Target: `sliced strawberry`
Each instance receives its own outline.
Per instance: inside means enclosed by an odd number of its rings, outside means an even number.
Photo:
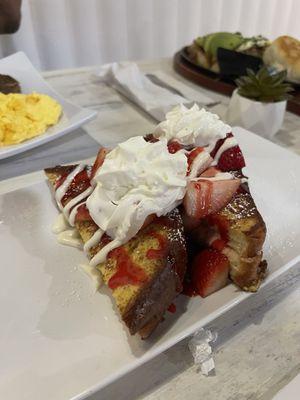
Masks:
[[[167,310],[171,313],[175,313],[176,311],[176,305],[173,303],[171,303]]]
[[[77,208],[77,212],[76,214],[75,221],[78,222],[92,221],[92,219],[90,215],[89,211],[86,206],[86,204],[83,204]]]
[[[236,146],[230,148],[226,150],[222,153],[220,157],[217,165],[220,170],[223,171],[230,171],[239,170],[245,167],[245,161],[242,153],[240,148],[237,144]]]
[[[198,254],[194,259],[192,265],[192,280],[193,286],[197,292],[200,296],[205,297],[220,289],[226,285],[228,277],[229,271],[229,261],[227,257],[219,251],[215,249],[205,249]]]
[[[240,179],[219,180],[213,181],[199,179],[196,181],[190,181],[187,186],[187,191],[185,196],[183,202],[187,215],[193,218],[198,219],[205,217],[218,211],[226,205],[227,205],[238,188],[240,184]]]
[[[69,200],[74,198],[85,191],[86,190],[91,186],[90,181],[90,179],[87,172],[87,169],[84,169],[76,175],[68,187],[68,188],[64,196],[62,197],[61,202],[62,205],[65,206]]]
[[[102,165],[106,156],[109,152],[109,150],[105,148],[101,148],[98,153],[95,161],[92,168],[91,175],[91,179],[93,179],[97,171]]]
[[[216,239],[209,245],[212,247],[212,248],[217,250],[222,251],[226,246],[227,241],[226,243],[226,241],[220,238]]]
[[[202,147],[196,147],[188,154],[187,158],[188,156],[188,169],[190,169],[190,167],[194,160],[198,155],[204,151],[204,148]]]
[[[68,176],[76,167],[76,165],[72,165],[70,166],[62,167],[58,167],[59,169],[64,171],[63,173],[60,171],[59,175],[55,183],[55,190],[57,190],[63,183]]]
[[[201,177],[214,177],[218,174],[216,173],[220,173],[221,171],[215,167],[210,167],[204,171],[201,175]]]
[[[201,173],[207,169],[213,160],[209,153],[203,148],[201,147],[197,147],[191,151],[188,156],[188,168],[187,175],[191,176],[190,177],[190,178],[194,178],[198,177]]]
[[[66,173],[66,174],[61,175],[57,180],[55,184],[55,189],[57,190],[63,183],[69,174],[70,173]]]
[[[183,148],[181,144],[177,141],[173,140],[175,141],[169,141],[168,145],[167,145],[169,153],[173,154],[182,149]]]
[[[210,154],[214,158],[217,152],[227,138],[232,137],[233,137],[233,134],[232,133],[228,133],[224,139],[219,139],[216,143],[213,149]]]

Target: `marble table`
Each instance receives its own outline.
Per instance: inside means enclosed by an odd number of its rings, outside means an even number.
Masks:
[[[300,372],[300,266],[299,264],[267,286],[264,290],[248,298],[241,306],[228,312],[214,321],[208,328],[212,328],[218,332],[218,340],[213,344],[216,372],[207,378],[199,373],[188,350],[186,340],[178,344],[146,364],[115,382],[89,398],[91,400],[106,400],[110,399],[135,400],[183,399],[196,400],[203,398],[211,400],[269,400]],[[43,174],[39,171],[44,167],[86,159],[95,156],[100,143],[104,145],[111,144],[135,134],[149,133],[156,122],[105,84],[99,82],[95,75],[96,67],[48,72],[44,74],[51,85],[63,95],[81,106],[92,108],[98,111],[98,118],[69,135],[22,154],[0,161],[0,193],[18,188],[43,179]],[[222,103],[214,110],[220,114],[224,113],[229,98],[198,87],[176,74],[172,69],[171,59],[163,59],[155,61],[139,62],[140,67],[146,72],[163,71],[188,87],[202,91]],[[300,155],[300,118],[287,112],[283,127],[273,141]]]

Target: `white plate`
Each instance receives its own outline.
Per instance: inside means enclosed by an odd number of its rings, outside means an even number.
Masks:
[[[0,147],[0,160],[6,158],[33,148],[62,136],[72,131],[87,122],[96,117],[97,112],[92,110],[86,109],[73,104],[64,98],[53,89],[42,77],[38,71],[37,71],[23,52],[18,52],[0,60],[0,74],[7,74],[18,80],[21,86],[22,93],[30,93],[34,91],[40,93],[49,95],[58,101],[61,105],[63,110],[63,114],[59,121],[55,126],[51,127],[42,135],[19,144],[4,147]]]
[[[143,342],[137,337],[129,337],[114,308],[110,298],[105,292],[94,294],[90,280],[75,267],[85,261],[85,256],[78,250],[58,245],[50,230],[52,222],[57,213],[46,184],[44,182],[2,195],[0,206],[1,289],[0,294],[0,398],[8,400],[30,400],[34,399],[53,400],[81,399],[88,393],[92,393],[165,350],[227,310],[244,300],[249,295],[230,285],[205,299],[178,297],[176,315],[168,314],[167,319],[160,325],[150,341]],[[299,175],[300,163],[299,157],[245,130],[238,128],[234,130],[239,140],[249,166],[247,172],[251,178],[251,190],[268,226],[268,237],[265,247],[265,256],[268,261],[270,273],[266,281],[270,281],[300,260],[300,179]]]

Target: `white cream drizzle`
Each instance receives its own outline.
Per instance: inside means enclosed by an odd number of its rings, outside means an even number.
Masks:
[[[105,260],[109,252],[114,249],[122,245],[122,241],[118,240],[119,239],[115,239],[109,243],[102,248],[90,261],[90,265],[94,267]]]
[[[93,247],[99,243],[102,237],[104,232],[103,230],[99,228],[92,236],[84,245],[84,248],[83,248],[86,253]]]
[[[69,223],[72,226],[76,225],[75,224],[75,220],[77,213],[78,209],[80,206],[85,204],[86,203],[86,199],[85,201],[83,201],[79,203],[75,206],[74,206],[69,215],[69,219],[68,217]]]
[[[224,152],[229,149],[237,145],[238,144],[235,138],[236,137],[227,137],[224,142],[218,150],[214,158],[214,160],[212,164],[210,165],[217,165],[220,158],[223,153]]]
[[[83,244],[78,231],[75,228],[71,228],[59,233],[57,236],[57,241],[61,244],[66,245],[80,249],[82,249],[83,245]]]
[[[84,199],[86,198],[92,193],[93,189],[94,188],[90,187],[83,192],[69,201],[63,209],[63,212],[69,220],[69,212],[71,208],[75,206]],[[73,220],[73,215],[72,218]]]
[[[55,235],[56,234],[60,233],[66,230],[70,227],[68,222],[63,214],[64,213],[60,213],[55,220],[52,226],[52,231]]]
[[[63,209],[61,202],[62,199],[66,193],[68,189],[68,188],[75,177],[75,176],[85,168],[85,165],[83,164],[79,164],[66,178],[64,181],[56,191],[55,194],[55,198],[61,210]]]

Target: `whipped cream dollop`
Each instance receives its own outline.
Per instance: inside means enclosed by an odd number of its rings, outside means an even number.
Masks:
[[[165,138],[168,140],[174,139],[184,145],[203,146],[213,146],[219,138],[220,139],[225,138],[227,133],[231,132],[231,127],[220,120],[221,119],[217,115],[207,111],[203,108],[199,109],[198,105],[194,104],[190,109],[181,104],[166,114],[166,120],[159,123],[154,132],[154,136],[157,138]]]
[[[91,261],[92,266],[104,261],[109,251],[129,241],[140,229],[149,215],[154,214],[159,217],[166,214],[175,208],[182,200],[185,194],[187,181],[186,177],[187,165],[187,159],[183,150],[173,154],[169,154],[166,137],[154,143],[146,142],[143,137],[138,136],[121,143],[106,156],[103,164],[94,177],[95,188],[87,201],[87,207],[92,218],[102,231],[109,235],[113,240],[97,253]]]

